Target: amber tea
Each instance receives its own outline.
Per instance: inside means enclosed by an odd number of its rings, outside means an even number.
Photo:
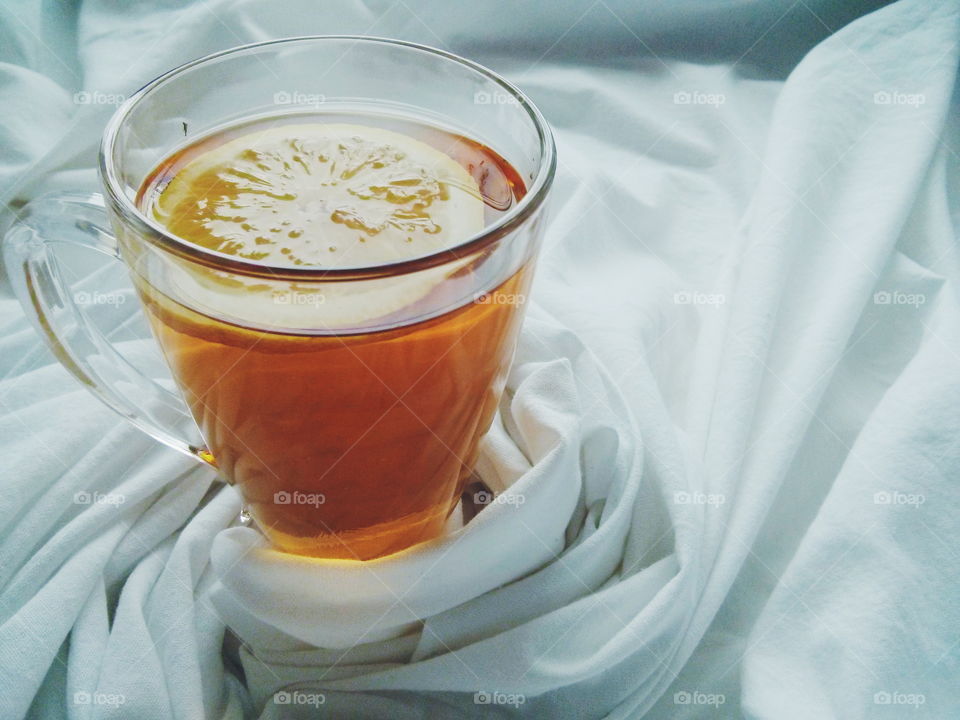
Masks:
[[[517,337],[532,261],[522,260],[497,287],[483,287],[482,256],[423,272],[384,278],[375,290],[349,283],[276,292],[268,280],[243,282],[214,268],[182,274],[176,300],[133,273],[157,339],[221,473],[241,487],[247,509],[275,546],[295,553],[335,558],[368,559],[395,552],[440,534],[476,459],[479,440],[491,424]],[[167,157],[143,182],[137,201],[142,211],[169,231],[192,244],[273,267],[345,268],[395,264],[455,246],[493,223],[523,197],[526,186],[517,172],[493,150],[464,136],[423,123],[377,117],[314,114],[265,119],[220,131]],[[418,318],[418,307],[435,307],[450,294],[447,311]],[[476,292],[462,298],[463,279],[476,278]]]

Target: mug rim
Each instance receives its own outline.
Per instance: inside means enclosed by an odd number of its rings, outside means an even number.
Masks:
[[[108,121],[102,138],[99,155],[100,176],[111,206],[126,223],[148,242],[181,258],[218,270],[256,277],[289,280],[362,280],[402,275],[454,262],[468,256],[509,235],[535,213],[545,200],[555,175],[557,160],[553,134],[541,112],[520,89],[496,73],[480,64],[444,50],[417,43],[389,38],[363,35],[335,34],[296,36],[244,44],[209,54],[180,65],[154,78],[124,102]],[[377,265],[338,268],[276,266],[223,253],[191,242],[172,233],[142,212],[123,190],[113,155],[120,129],[136,105],[154,90],[195,67],[226,56],[245,53],[273,45],[316,42],[327,40],[347,40],[400,46],[428,53],[459,64],[493,81],[511,95],[532,121],[537,132],[540,149],[540,160],[536,175],[523,198],[494,222],[455,245],[414,258]]]

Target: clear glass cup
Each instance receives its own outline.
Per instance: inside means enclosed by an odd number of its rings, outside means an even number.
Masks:
[[[105,403],[154,438],[216,468],[224,481],[237,485],[258,527],[281,550],[320,557],[366,559],[396,552],[440,534],[476,462],[477,444],[492,420],[512,356],[542,232],[542,218],[556,163],[553,138],[541,114],[517,88],[475,63],[435,49],[395,40],[345,36],[321,36],[280,40],[239,47],[186,64],[152,81],[119,108],[106,128],[99,158],[104,195],[54,194],[31,201],[3,242],[7,271],[25,311],[64,366]],[[418,258],[367,267],[272,266],[202,247],[171,234],[137,206],[138,191],[157,164],[178,150],[225,127],[257,118],[315,114],[321,108],[324,115],[372,116],[420,123],[455,133],[492,148],[511,165],[528,190],[522,198],[483,230],[453,247]],[[58,242],[97,250],[125,263],[180,392],[174,392],[140,373],[103,337],[69,295],[52,250]],[[408,288],[433,288],[410,303]],[[291,305],[317,310],[291,312]]]

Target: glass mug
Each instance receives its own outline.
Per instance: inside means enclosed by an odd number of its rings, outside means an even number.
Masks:
[[[439,50],[395,40],[347,36],[317,36],[270,41],[235,48],[186,64],[152,81],[119,107],[104,132],[99,171],[105,195],[53,194],[29,203],[3,243],[7,271],[23,308],[64,366],[105,403],[154,438],[216,468],[222,479],[240,488],[245,508],[268,539],[282,551],[327,558],[368,559],[396,552],[440,535],[472,472],[479,441],[493,419],[513,353],[542,233],[542,217],[557,163],[552,135],[542,115],[519,90],[482,66]],[[486,217],[483,229],[453,246],[421,256],[359,267],[270,264],[212,249],[175,235],[149,215],[141,204],[144,189],[162,163],[196,142],[250,121],[290,122],[319,116],[407,128],[500,161],[515,195]],[[98,250],[124,262],[180,393],[136,371],[73,303],[51,250],[58,242]]]

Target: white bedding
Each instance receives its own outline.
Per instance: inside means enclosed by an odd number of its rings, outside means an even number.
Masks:
[[[240,501],[205,469],[141,435],[100,405],[52,359],[3,283],[0,303],[0,718],[484,717],[495,712],[534,718],[946,718],[960,716],[960,352],[957,75],[960,8],[954,0],[904,0],[856,20],[815,46],[785,81],[746,79],[739,64],[697,65],[674,58],[662,40],[688,27],[707,55],[712,22],[718,49],[779,38],[786,56],[817,13],[806,3],[731,4],[727,18],[711,2],[667,6],[610,2],[537,12],[526,3],[493,10],[451,3],[357,2],[322,11],[309,2],[278,4],[224,0],[190,5],[87,3],[78,12],[25,1],[0,7],[0,201],[17,204],[52,189],[96,189],[95,145],[117,98],[178,63],[230,45],[295,34],[357,32],[406,38],[464,53],[504,73],[534,98],[556,131],[560,165],[532,307],[498,421],[487,441],[480,474],[507,497],[437,544],[375,564],[347,565],[281,556],[236,520]],[[125,352],[148,365],[150,353],[131,293],[126,302],[89,308]],[[121,271],[81,259],[66,275],[81,291],[127,286]]]

